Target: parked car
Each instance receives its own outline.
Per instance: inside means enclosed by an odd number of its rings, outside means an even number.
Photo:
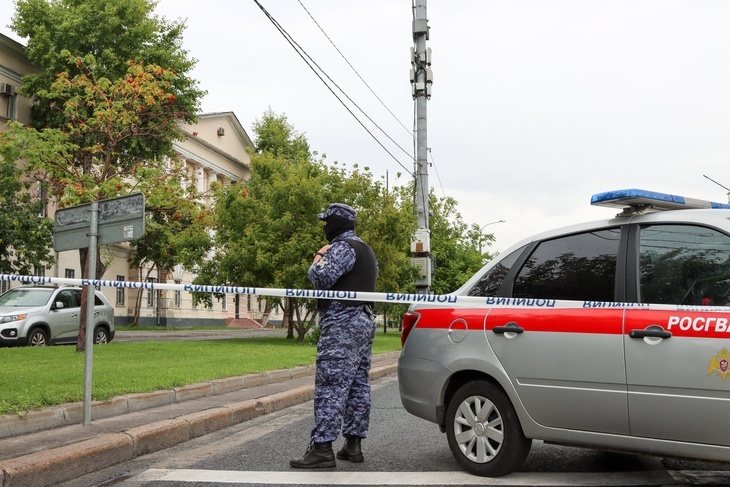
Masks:
[[[7,346],[25,345],[32,346],[46,346],[56,344],[68,344],[77,342],[81,314],[87,311],[80,308],[82,288],[76,287],[34,286],[17,287],[0,295],[0,345]],[[95,292],[94,333],[93,340],[95,344],[104,344],[114,339],[115,332],[113,307],[101,292]]]
[[[437,424],[447,437],[449,447],[459,464],[474,475],[500,476],[518,469],[528,454],[532,440],[575,446],[725,462],[730,461],[730,436],[727,425],[730,392],[730,206],[671,195],[632,189],[599,194],[592,197],[592,204],[619,207],[623,211],[614,218],[543,233],[516,244],[496,258],[456,291],[450,304],[416,303],[403,319],[403,347],[397,370],[402,403],[408,412]]]

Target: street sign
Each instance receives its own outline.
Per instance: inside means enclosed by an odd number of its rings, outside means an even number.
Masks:
[[[54,250],[61,251],[85,248],[89,248],[87,259],[92,264],[87,266],[88,279],[93,282],[96,278],[97,245],[109,244],[140,239],[144,232],[144,219],[145,199],[142,193],[109,199],[57,210],[54,219]],[[83,425],[90,425],[91,421],[93,334],[94,316],[94,287],[88,283],[86,289],[90,298],[86,300],[84,390]]]
[[[145,199],[143,193],[136,194],[98,201],[98,237],[97,244],[101,245],[136,240],[142,237],[144,233],[144,219]],[[91,227],[91,203],[56,210],[54,221],[54,251],[63,251],[89,247]]]

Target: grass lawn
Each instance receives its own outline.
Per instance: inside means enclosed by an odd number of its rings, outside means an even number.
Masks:
[[[277,336],[205,341],[179,341],[114,342],[93,348],[92,393],[93,400],[107,400],[118,395],[168,389],[214,379],[313,364],[315,360],[316,347]],[[0,348],[0,360],[3,365],[0,383],[0,414],[18,413],[47,406],[83,401],[85,354],[75,352],[75,345],[65,346]],[[401,350],[400,335],[396,330],[385,334],[378,331],[373,349],[374,354]]]

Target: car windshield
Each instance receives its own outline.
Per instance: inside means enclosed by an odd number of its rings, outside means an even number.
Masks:
[[[28,306],[32,307],[45,305],[49,300],[53,292],[53,289],[21,289],[19,288],[8,291],[0,296],[0,306],[5,306],[24,307]]]

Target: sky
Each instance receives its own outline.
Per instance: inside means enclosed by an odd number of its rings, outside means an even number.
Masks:
[[[500,252],[531,234],[570,224],[612,217],[617,210],[589,206],[591,194],[620,189],[637,188],[728,203],[730,142],[730,1],[716,0],[430,0],[427,8],[433,77],[432,96],[427,105],[427,144],[429,148],[429,182],[438,197],[453,197],[466,224],[477,224],[496,238],[491,250]],[[369,168],[377,178],[387,178],[389,185],[405,184],[413,171],[415,107],[409,82],[412,10],[412,2],[404,0],[257,0],[346,95],[332,87],[348,108],[341,103],[293,49],[254,0],[159,0],[156,12],[166,18],[186,20],[183,46],[198,63],[192,75],[208,93],[202,101],[202,112],[233,112],[251,137],[253,124],[269,108],[285,117],[328,162]],[[21,42],[7,27],[13,10],[0,11],[1,32]]]

